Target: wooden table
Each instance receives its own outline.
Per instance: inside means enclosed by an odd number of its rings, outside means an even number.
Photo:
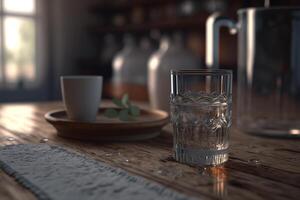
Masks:
[[[127,143],[107,143],[85,142],[64,139],[57,136],[53,127],[44,120],[43,115],[48,111],[62,107],[61,103],[54,102],[50,103],[18,104],[5,104],[0,106],[0,146],[21,143],[38,143],[43,138],[49,138],[48,143],[60,145],[70,148],[88,155],[96,159],[124,169],[134,174],[140,175],[163,184],[181,192],[204,199],[217,199],[221,198],[230,199],[300,199],[300,140],[290,140],[263,138],[248,135],[237,130],[235,126],[232,127],[231,136],[231,151],[229,161],[223,166],[206,169],[199,169],[175,162],[171,159],[172,149],[172,136],[170,126],[166,126],[159,137],[147,141]],[[2,171],[0,171],[0,199],[20,199],[24,200],[29,199],[36,199],[32,193],[22,187]]]

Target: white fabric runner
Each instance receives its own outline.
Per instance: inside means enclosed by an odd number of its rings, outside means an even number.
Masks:
[[[169,200],[189,200],[194,198],[186,196],[166,187],[162,185],[128,173],[121,169],[116,168],[104,163],[74,152],[65,149],[57,146],[50,146],[46,144],[20,144],[7,146],[0,148],[0,167],[6,172],[17,179],[17,181],[29,189],[40,199],[44,200],[48,199],[55,200],[97,200],[101,199],[110,200],[142,200],[154,199]]]

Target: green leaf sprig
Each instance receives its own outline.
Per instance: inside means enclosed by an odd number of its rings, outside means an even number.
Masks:
[[[136,106],[131,104],[128,94],[124,94],[122,98],[121,99],[113,98],[112,101],[119,109],[109,108],[105,110],[104,115],[105,116],[109,118],[118,118],[122,121],[130,121],[135,119],[136,117],[140,116],[140,111],[139,107]]]

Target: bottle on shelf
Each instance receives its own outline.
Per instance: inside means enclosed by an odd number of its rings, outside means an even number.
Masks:
[[[103,75],[105,80],[108,81],[111,79],[112,75],[112,61],[115,55],[120,49],[120,47],[117,42],[115,36],[111,34],[108,34],[104,36],[103,41],[103,48],[101,49],[100,56],[100,63],[102,74]]]
[[[170,69],[201,69],[201,60],[186,48],[184,44],[182,35],[179,33],[175,33],[172,38],[168,36],[164,36],[161,40],[159,50],[153,53],[148,63],[148,87],[150,104],[152,108],[165,110],[169,112],[170,79]]]
[[[124,46],[122,50],[114,57],[113,62],[113,84],[114,96],[120,97],[125,93],[129,93],[132,99],[139,100],[148,100],[147,91],[147,62],[149,58],[150,53],[140,48],[140,47],[135,40],[132,35],[126,35],[124,38]]]

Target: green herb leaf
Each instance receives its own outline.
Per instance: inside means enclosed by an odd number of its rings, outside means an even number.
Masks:
[[[128,94],[124,94],[121,101],[123,106],[126,107],[127,107],[129,102],[129,98]]]
[[[105,116],[109,118],[114,118],[118,117],[119,114],[118,111],[112,108],[109,108],[105,110],[104,115]]]
[[[138,117],[140,114],[140,109],[136,106],[132,105],[134,106],[130,106],[129,110],[130,108],[130,114],[135,117]]]
[[[122,107],[124,107],[122,101],[116,98],[113,98],[112,101],[116,106],[124,108]]]
[[[129,95],[128,94],[124,94],[122,97],[122,99],[113,98],[112,101],[118,108],[119,109],[115,109],[111,108],[106,109],[104,115],[109,118],[114,118],[118,117],[121,121],[127,121],[134,120],[134,117],[138,117],[140,114],[140,109],[136,106],[132,105],[129,99]],[[119,110],[121,111],[118,111]]]
[[[129,109],[123,109],[125,110],[121,110],[119,114],[119,119],[122,121],[130,121],[131,119],[131,118],[129,114]]]

